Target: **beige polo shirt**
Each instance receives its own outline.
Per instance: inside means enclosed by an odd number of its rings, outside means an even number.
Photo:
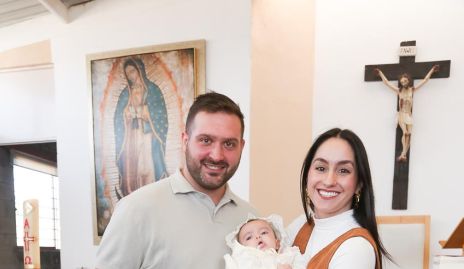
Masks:
[[[255,210],[247,203],[231,192],[227,185],[225,195],[216,206],[206,194],[195,191],[178,170],[175,174],[163,180],[144,186],[121,200],[118,204],[104,235],[97,253],[97,268],[103,269],[112,268],[132,268],[167,269],[190,268],[213,269],[224,268],[223,255],[231,251],[225,244],[225,236],[229,233],[251,213],[257,215]]]

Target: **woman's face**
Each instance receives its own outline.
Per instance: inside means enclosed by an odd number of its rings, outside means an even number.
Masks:
[[[138,70],[133,66],[131,65],[127,65],[125,69],[125,72],[128,79],[133,83],[134,83],[138,82],[140,78]]]
[[[337,215],[351,209],[352,202],[354,194],[358,190],[356,165],[353,151],[348,142],[340,138],[330,138],[320,145],[314,157],[309,169],[308,175],[307,192],[314,206],[314,211],[317,218],[325,218]]]

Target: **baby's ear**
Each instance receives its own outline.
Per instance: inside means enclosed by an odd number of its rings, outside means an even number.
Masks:
[[[279,251],[280,249],[280,241],[278,238],[276,241],[276,251]]]

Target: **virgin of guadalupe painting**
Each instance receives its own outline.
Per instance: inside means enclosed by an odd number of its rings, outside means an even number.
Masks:
[[[182,156],[181,137],[189,107],[198,93],[204,91],[204,41],[194,41],[126,51],[98,54],[88,56],[92,101],[93,144],[95,195],[95,240],[97,244],[111,217],[114,207],[119,200],[143,186],[163,179],[171,174],[181,165]]]
[[[131,57],[123,61],[123,71],[127,84],[119,95],[114,116],[114,127],[116,155],[116,160],[119,176],[119,193],[117,189],[116,192],[119,198],[125,196],[142,186],[152,182],[157,181],[167,176],[165,157],[166,136],[169,125],[164,97],[160,89],[157,85],[147,78],[143,61],[139,58]]]

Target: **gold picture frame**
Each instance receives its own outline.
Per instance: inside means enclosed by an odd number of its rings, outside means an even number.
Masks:
[[[197,95],[205,92],[205,40],[183,42],[87,55],[87,65],[91,102],[91,142],[92,178],[93,194],[94,244],[98,244],[110,219],[116,204],[120,199],[146,184],[159,180],[173,173],[182,163],[182,154],[181,137],[189,107]]]

